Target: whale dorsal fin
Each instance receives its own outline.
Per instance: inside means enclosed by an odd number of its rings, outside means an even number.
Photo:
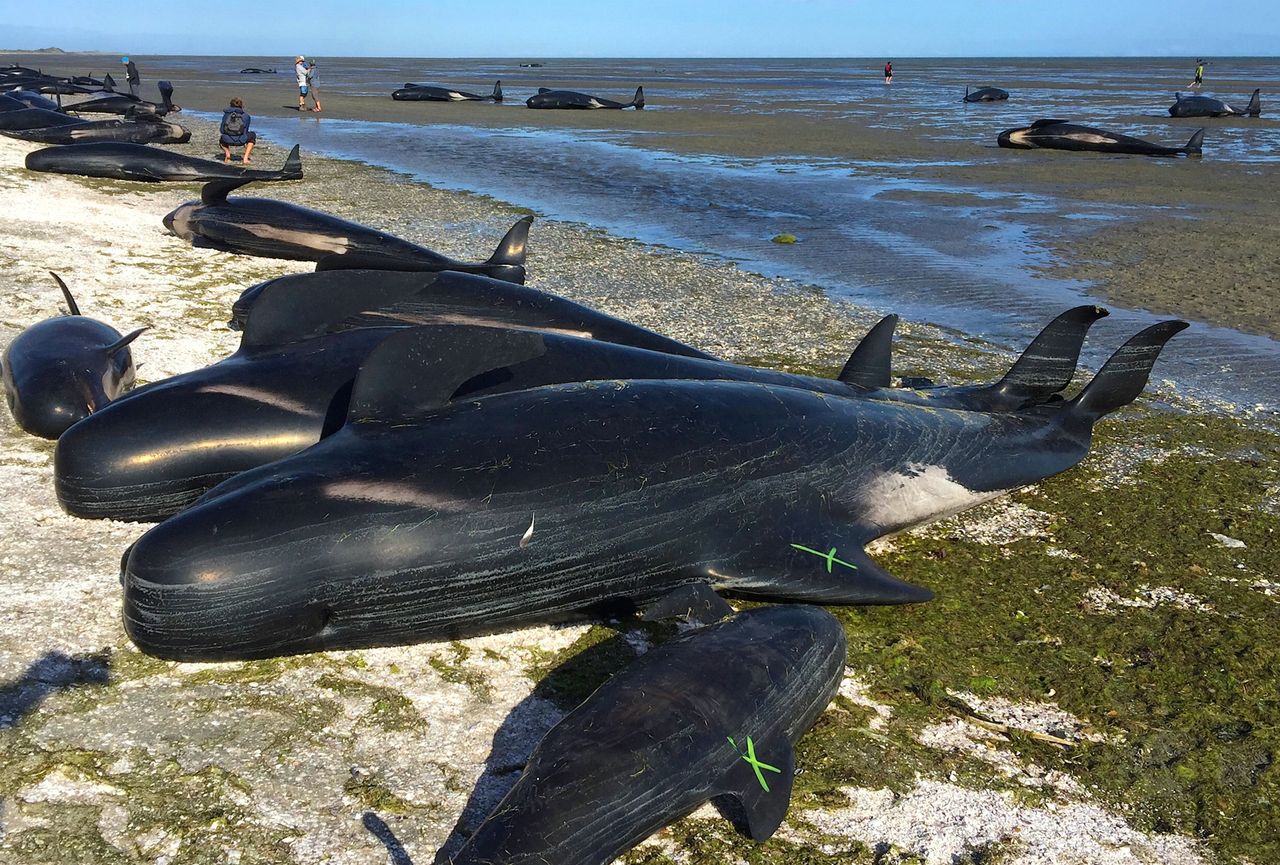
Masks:
[[[1059,119],[1040,119],[1034,122],[1033,122],[1030,128],[1034,129],[1050,125],[1066,124],[1071,122],[1069,120]]]
[[[547,351],[542,335],[532,331],[498,328],[457,326],[436,326],[429,328],[410,328],[387,336],[362,363],[352,390],[347,419],[348,423],[410,421],[443,406],[464,382],[481,374],[538,357]]]
[[[748,730],[726,732],[723,747],[733,750],[738,758],[718,784],[723,793],[737,800],[745,816],[748,832],[754,841],[763,842],[772,836],[781,824],[789,807],[795,770],[795,755],[791,744],[780,731],[757,735]]]
[[[550,88],[540,87],[537,92],[540,94],[552,92]]]
[[[50,274],[59,286],[68,305],[71,315],[82,315],[67,285],[57,273],[50,271]]]
[[[253,182],[253,178],[235,178],[215,180],[205,184],[201,191],[201,202],[206,205],[216,205],[225,203],[228,194],[237,189]]]
[[[838,377],[838,381],[870,388],[889,387],[891,383],[891,362],[892,340],[899,316],[891,314],[884,317],[867,333],[855,348]]]
[[[135,340],[149,328],[144,326],[131,332],[109,346],[104,350],[108,357],[113,357]]]
[[[284,276],[266,283],[250,308],[243,329],[241,348],[257,348],[285,344],[343,329],[342,323],[356,314],[385,307],[423,291],[438,279],[438,274],[381,272],[374,277],[350,271],[337,271],[315,274],[297,274]]]

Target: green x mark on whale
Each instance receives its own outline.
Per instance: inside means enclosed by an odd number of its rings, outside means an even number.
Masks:
[[[771,792],[761,769],[781,774],[782,770],[759,760],[756,756],[753,739],[749,735],[746,739],[747,749],[745,753],[740,752],[736,743],[732,737],[727,737],[728,741],[734,749],[747,762],[751,765],[760,784],[765,792]]]
[[[790,546],[795,549],[818,556],[826,561],[826,569],[828,573],[832,572],[833,563],[842,565],[856,571],[858,566],[842,560],[836,557],[837,548],[833,547],[826,553],[801,545],[792,543]]]

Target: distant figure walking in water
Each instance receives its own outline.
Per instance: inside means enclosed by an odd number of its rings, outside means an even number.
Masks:
[[[140,76],[136,66],[130,58],[126,56],[121,58],[121,62],[126,66],[126,77],[131,95],[138,96],[138,90],[140,83]]]
[[[1203,78],[1205,62],[1203,59],[1199,59],[1195,68],[1194,79],[1188,86],[1192,88],[1199,88],[1203,82]]]
[[[306,111],[306,97],[310,95],[314,103],[313,112],[320,112],[322,108],[314,89],[313,81],[315,62],[308,64],[304,56],[298,55],[295,61],[295,71],[299,94],[298,111]]]
[[[892,84],[893,73],[892,60],[886,62],[884,69],[884,81],[886,85]]]

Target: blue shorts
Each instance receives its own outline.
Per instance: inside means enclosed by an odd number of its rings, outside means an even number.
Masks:
[[[307,85],[301,85],[299,89],[300,96],[304,96],[308,95],[309,89]]]

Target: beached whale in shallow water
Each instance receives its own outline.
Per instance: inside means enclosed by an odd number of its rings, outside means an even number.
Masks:
[[[1029,127],[1006,130],[998,135],[998,145],[1003,148],[1022,149],[1035,149],[1039,148],[1153,156],[1201,155],[1205,129],[1198,129],[1184,147],[1167,147],[1134,137],[1054,119],[1040,119]]]
[[[436,639],[619,609],[715,608],[713,588],[761,597],[834,604],[902,603],[927,600],[932,594],[883,572],[862,549],[872,540],[949,515],[1072,467],[1087,454],[1093,422],[1140,395],[1161,346],[1186,323],[1165,321],[1130,339],[1075,399],[1022,414],[988,414],[838,397],[795,388],[737,382],[668,380],[600,381],[551,386],[447,403],[459,386],[490,369],[538,355],[540,341],[534,332],[495,331],[486,345],[444,355],[452,373],[427,382],[404,379],[399,354],[386,366],[371,356],[355,381],[345,426],[306,451],[230,479],[135,542],[122,563],[125,629],[141,650],[160,657],[184,660],[225,660]]]
[[[49,144],[68,144],[98,142],[129,142],[139,144],[155,143],[170,144],[186,143],[191,137],[190,131],[178,124],[166,121],[154,115],[141,115],[117,120],[89,121],[72,119],[71,124],[60,121],[58,125],[20,130],[0,130],[0,134],[15,138]]]
[[[746,611],[728,620],[694,630],[648,652],[608,681],[545,735],[534,750],[519,780],[451,861],[451,865],[485,865],[554,862],[558,865],[606,865],[659,829],[688,814],[708,800],[733,799],[729,811],[744,817],[747,832],[758,843],[772,837],[787,813],[796,766],[794,745],[824,711],[838,688],[845,666],[846,639],[839,621],[819,607],[792,605]]]
[[[296,144],[279,170],[258,170],[190,156],[141,144],[108,142],[58,146],[34,151],[25,157],[25,167],[30,170],[93,177],[149,182],[203,182],[221,178],[245,178],[264,181],[301,179],[303,175],[299,149]]]
[[[267,69],[254,67],[248,67],[240,70],[240,74],[276,74],[277,70],[274,68]]]
[[[6,348],[0,363],[0,378],[10,410],[19,426],[28,432],[44,438],[56,439],[71,425],[106,406],[133,385],[135,372],[129,345],[145,328],[124,336],[105,323],[83,316],[65,283],[56,274],[52,274],[63,292],[71,314],[44,320],[22,331]]]
[[[491,101],[498,103],[503,101],[503,96],[500,79],[495,83],[492,93],[488,95],[480,95],[456,89],[429,85],[406,83],[404,88],[395,90],[392,94],[392,98],[397,101],[444,101],[448,102],[467,101]]]
[[[232,356],[210,366],[147,385],[66,433],[55,456],[55,486],[62,508],[79,517],[156,522],[175,513],[230,476],[301,451],[344,422],[353,379],[371,352],[390,335],[421,321],[454,321],[434,346],[439,353],[468,355],[473,330],[483,338],[494,325],[588,334],[623,344],[704,357],[697,349],[548,293],[502,281],[458,273],[422,274],[340,272],[286,276],[263,285],[247,317],[240,347]],[[404,357],[406,379],[439,374],[418,356]],[[485,323],[489,328],[459,328],[463,322]]]
[[[172,102],[173,86],[167,81],[160,81],[157,86],[161,96],[161,103],[151,102],[129,94],[112,94],[64,106],[67,113],[89,113],[131,115],[152,114],[158,117],[181,109]]]
[[[1242,116],[1255,117],[1261,116],[1260,89],[1255,89],[1246,107],[1242,109],[1236,108],[1220,100],[1211,97],[1198,95],[1184,96],[1180,93],[1175,93],[1175,103],[1168,108],[1170,116],[1179,118],[1196,117]]]
[[[1009,93],[1003,89],[992,87],[985,87],[971,92],[970,88],[966,87],[966,92],[963,98],[963,102],[973,103],[1003,101],[1009,99]]]
[[[407,261],[423,269],[461,271],[522,283],[525,277],[524,263],[531,216],[523,217],[511,228],[488,261],[473,263],[455,261],[414,243],[326,213],[279,200],[247,197],[227,198],[229,193],[253,181],[249,178],[214,181],[203,186],[200,201],[187,202],[164,216],[163,223],[170,231],[197,247],[271,258],[317,261],[331,257],[352,256],[361,260],[368,258]]]
[[[632,101],[625,103],[568,90],[554,90],[546,88],[539,88],[538,93],[526,100],[527,107],[537,109],[621,109],[630,108],[643,109],[645,105],[643,86],[637,88]]]

